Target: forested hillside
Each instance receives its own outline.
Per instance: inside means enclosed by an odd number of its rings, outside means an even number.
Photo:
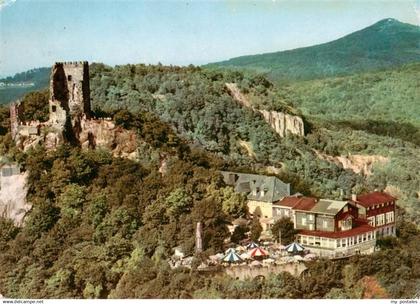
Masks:
[[[225,67],[251,70],[266,74],[272,80],[278,82],[287,82],[297,80],[304,80],[346,75],[362,72],[394,67],[407,63],[420,61],[420,27],[400,22],[394,19],[384,19],[366,28],[331,42],[313,46],[286,51],[256,55],[245,56],[207,65],[211,67]]]
[[[270,107],[298,112],[287,104],[289,97],[262,77],[227,71],[218,72],[192,67],[187,68],[137,65],[120,66],[113,69],[102,65],[93,65],[91,69],[92,96],[94,107],[102,111],[111,112],[121,108],[135,113],[142,109],[153,112],[170,125],[184,138],[189,142],[200,146],[226,160],[231,166],[247,171],[265,171],[265,166],[273,166],[281,169],[280,178],[287,182],[291,182],[294,191],[310,194],[320,197],[339,198],[341,188],[348,196],[352,192],[357,192],[395,187],[400,200],[400,204],[408,208],[414,219],[420,211],[417,192],[420,186],[419,175],[411,169],[420,163],[416,145],[407,139],[390,136],[386,132],[394,129],[395,125],[391,124],[379,132],[375,132],[377,124],[370,129],[357,128],[351,125],[338,124],[314,118],[310,118],[307,128],[309,134],[304,138],[292,136],[282,139],[264,122],[261,116],[237,104],[227,92],[224,83],[229,82],[237,82],[244,92],[253,96],[254,102],[260,102],[260,107]],[[372,155],[381,155],[389,158],[388,165],[375,167],[372,175],[366,178],[319,158],[313,149],[333,156],[353,154]],[[410,139],[413,134],[410,129]]]
[[[401,123],[410,123],[420,128],[420,108],[419,104],[420,96],[420,63],[416,63],[397,68],[383,71],[358,74],[351,76],[291,83],[290,85],[280,86],[280,90],[293,105],[298,108],[306,115],[314,116],[322,119],[335,121],[339,120],[356,121],[368,120],[375,121]]]
[[[41,147],[22,153],[14,148],[6,122],[0,139],[2,154],[18,162],[30,172],[28,180],[29,200],[34,204],[23,228],[14,227],[11,221],[0,217],[0,293],[10,298],[362,298],[373,292],[364,282],[376,282],[391,298],[411,298],[418,285],[420,270],[418,255],[420,233],[414,225],[400,219],[398,230],[399,240],[392,238],[383,240],[379,243],[383,250],[370,256],[356,256],[348,261],[321,260],[307,263],[308,269],[304,277],[296,278],[287,273],[272,274],[265,280],[235,280],[220,272],[204,274],[197,271],[197,267],[205,257],[223,249],[223,240],[230,237],[226,224],[248,212],[243,198],[224,185],[218,170],[233,168],[234,160],[219,151],[220,157],[189,144],[183,137],[188,133],[188,129],[177,135],[172,127],[149,112],[134,110],[133,105],[155,111],[156,103],[163,102],[162,93],[155,102],[124,99],[125,87],[132,96],[137,85],[149,83],[159,76],[174,79],[174,92],[165,94],[169,109],[173,109],[172,95],[183,89],[193,96],[198,104],[191,103],[190,112],[179,118],[181,122],[190,115],[198,115],[201,101],[199,94],[209,93],[207,103],[219,105],[214,100],[218,96],[228,103],[227,109],[239,110],[224,92],[210,90],[218,85],[217,80],[205,81],[209,75],[195,68],[182,69],[166,67],[124,66],[114,70],[101,66],[102,72],[94,71],[94,78],[105,77],[113,84],[113,89],[106,88],[103,97],[107,100],[107,93],[120,94],[118,107],[131,109],[113,110],[113,118],[116,123],[137,131],[141,158],[137,161],[114,158],[105,150],[82,150],[78,147],[65,145],[54,151],[47,152]],[[333,132],[315,132],[306,139],[292,138],[281,140],[272,134],[274,141],[265,153],[291,164],[293,158],[299,166],[292,169],[305,180],[333,185],[336,179],[341,183],[361,182],[361,178],[325,162],[312,160],[309,151],[310,146],[327,151],[331,149],[355,149],[351,140],[338,142]],[[193,252],[195,223],[203,222],[203,253],[194,257],[192,269],[184,268],[171,269],[167,261],[174,246],[180,245],[187,254]],[[28,115],[42,109],[47,100],[42,93],[28,98],[32,106],[26,107]],[[253,113],[241,117],[244,125],[257,120],[256,136],[270,132]],[[184,85],[193,78],[202,80],[202,87],[187,91]],[[294,146],[296,151],[276,154],[271,149],[285,149]],[[2,122],[8,121],[8,110],[1,107]],[[232,121],[224,116],[229,133]],[[215,74],[214,79],[225,80],[224,75]],[[162,157],[166,163],[165,170],[160,170]],[[336,147],[322,146],[335,141]],[[93,85],[95,95],[102,91]],[[267,164],[275,161],[269,158]],[[388,144],[392,148],[392,139]]]
[[[294,190],[309,194],[338,196],[341,188],[349,194],[355,185],[367,187],[361,177],[348,170],[344,170],[336,165],[319,160],[305,139],[291,136],[282,140],[265,122],[261,116],[235,102],[225,88],[225,82],[237,82],[250,93],[260,96],[262,101],[276,96],[276,90],[270,83],[260,76],[252,76],[248,78],[237,72],[213,72],[194,67],[185,68],[156,66],[133,65],[119,66],[114,69],[101,65],[94,65],[91,69],[91,95],[94,108],[110,113],[118,109],[126,109],[133,113],[143,110],[153,112],[170,125],[184,138],[191,143],[200,146],[224,159],[234,167],[242,167],[244,171],[263,170],[265,166],[274,166],[281,169],[283,179],[292,183]]]

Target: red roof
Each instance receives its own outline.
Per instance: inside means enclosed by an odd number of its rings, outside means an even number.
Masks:
[[[290,207],[297,210],[305,210],[309,211],[310,210],[315,206],[317,201],[316,198],[299,196],[301,197],[291,196],[288,197],[286,197],[279,201],[273,204],[281,206]]]
[[[378,204],[386,203],[395,201],[397,199],[396,198],[384,192],[380,192],[376,191],[377,192],[373,192],[357,196],[357,203],[365,207],[369,207]]]
[[[315,236],[329,238],[342,238],[354,236],[358,235],[375,230],[375,227],[370,226],[366,221],[358,219],[354,221],[359,225],[354,228],[349,230],[343,231],[336,231],[332,232],[328,231],[308,230],[300,230],[299,229],[298,234],[303,235]]]

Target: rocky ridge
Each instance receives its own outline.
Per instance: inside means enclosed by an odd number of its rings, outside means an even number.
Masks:
[[[248,99],[245,95],[241,93],[236,83],[226,83],[226,87],[233,98],[239,103],[244,106],[262,114],[264,119],[273,129],[278,134],[282,137],[286,137],[288,133],[300,136],[305,136],[304,123],[301,117],[281,112],[273,111],[261,110],[254,108]]]

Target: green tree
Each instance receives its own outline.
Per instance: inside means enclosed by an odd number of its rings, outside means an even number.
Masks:
[[[231,241],[235,243],[239,243],[242,240],[246,238],[246,233],[250,230],[247,226],[243,225],[240,225],[236,226],[231,236]]]
[[[186,213],[190,211],[190,209],[192,206],[192,200],[190,196],[186,193],[185,189],[181,188],[177,188],[171,192],[165,200],[165,202],[167,205],[167,214],[172,217],[178,218],[182,213]]]
[[[263,230],[263,229],[258,218],[260,217],[254,216],[251,224],[250,231],[250,236],[251,240],[256,241],[254,242],[258,241]]]
[[[283,217],[275,222],[271,229],[272,234],[275,240],[279,242],[279,237],[281,233],[281,243],[284,244],[288,244],[294,241],[296,236],[297,232],[294,228],[294,225],[290,218],[286,217]]]
[[[230,216],[234,218],[246,217],[248,213],[248,209],[245,195],[235,192],[232,187],[226,187],[221,189],[223,197],[222,208],[223,212]]]

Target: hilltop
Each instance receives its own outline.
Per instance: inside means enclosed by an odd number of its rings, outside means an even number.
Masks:
[[[402,65],[406,63],[420,61],[420,27],[398,21],[394,19],[384,19],[368,27],[328,43],[285,51],[239,57],[220,62],[209,64],[208,67],[223,67],[245,69],[265,73],[271,80],[278,81],[305,80],[335,76],[347,75],[360,72],[378,70]]]

